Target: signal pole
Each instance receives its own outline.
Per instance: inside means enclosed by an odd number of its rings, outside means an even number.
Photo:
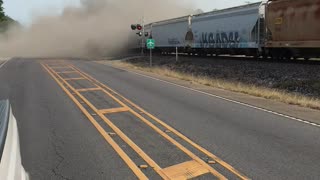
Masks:
[[[133,24],[132,23],[131,28],[134,32],[136,30],[140,31],[137,33],[135,33],[141,37],[141,55],[144,56],[144,49],[146,45],[146,44],[145,40],[146,42],[145,36],[148,36],[145,31],[145,20],[144,16],[142,16],[141,23],[142,24]]]
[[[145,20],[143,15],[142,20],[142,24],[141,22],[142,26],[142,38],[141,42],[142,40],[141,44],[142,48],[141,46],[141,55],[144,56],[144,52],[145,42]]]
[[[150,48],[150,66],[151,68],[153,63],[152,62],[152,48]]]

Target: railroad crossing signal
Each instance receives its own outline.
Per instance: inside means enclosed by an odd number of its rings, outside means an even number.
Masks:
[[[137,33],[135,33],[139,36],[142,36],[144,34],[140,31]]]
[[[136,28],[137,26],[137,30],[141,31],[143,28],[140,24],[137,24]]]
[[[153,39],[147,39],[147,48],[150,49],[155,49],[155,40]]]
[[[143,30],[143,26],[139,24],[132,24],[131,27],[132,30],[139,30],[139,31]]]
[[[148,37],[149,35],[149,33],[148,32],[144,32],[144,29],[142,25],[138,24],[132,24],[131,27],[132,30],[134,31],[138,30],[139,32],[136,33],[137,35],[141,37],[142,36]]]
[[[141,54],[144,55],[145,41],[145,37],[146,37],[150,34],[145,32],[144,17],[142,19],[142,24],[133,24],[131,25],[131,29],[134,31],[138,30],[140,32],[136,33],[136,34],[141,37]]]
[[[133,24],[132,23],[131,28],[132,30],[136,30],[137,28],[137,26]]]

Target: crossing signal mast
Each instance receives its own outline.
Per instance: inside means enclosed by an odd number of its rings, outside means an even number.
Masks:
[[[131,25],[131,29],[134,31],[139,31],[136,33],[140,38],[141,36],[141,54],[144,55],[145,39],[145,37],[149,36],[149,33],[147,32],[145,32],[144,20],[144,16],[142,19],[142,23],[140,24],[133,24]]]
[[[136,33],[137,35],[141,37],[142,35],[143,37],[143,35],[147,37],[149,34],[148,32],[144,32],[144,27],[142,25],[138,24],[132,24],[131,27],[132,30],[134,31],[138,30],[139,32]]]

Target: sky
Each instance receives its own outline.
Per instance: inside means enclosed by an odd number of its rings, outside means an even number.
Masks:
[[[71,5],[78,6],[80,0],[4,0],[4,6],[6,14],[25,25],[31,24],[33,17],[43,14],[59,14],[65,6]],[[183,1],[192,1],[195,5],[197,9],[201,9],[205,11],[210,11],[214,9],[221,9],[240,5],[245,4],[249,2],[257,2],[260,0],[180,0],[183,4]]]

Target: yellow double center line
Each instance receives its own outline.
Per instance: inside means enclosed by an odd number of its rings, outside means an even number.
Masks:
[[[58,71],[60,67],[42,63],[42,65],[66,93],[75,103],[96,128],[105,139],[113,148],[139,179],[148,179],[144,173],[141,170],[123,150],[101,126],[82,104],[86,104],[92,110],[125,142],[147,163],[152,167],[154,171],[164,179],[190,179],[205,174],[210,173],[219,179],[227,179],[226,177],[217,171],[206,162],[197,156],[150,121],[140,114],[148,116],[153,121],[157,123],[205,155],[210,158],[241,179],[249,179],[230,165],[205,149],[192,141],[184,135],[154,116],[113,90],[77,68],[70,64],[63,64],[66,70],[64,71]],[[128,112],[138,118],[144,123],[191,158],[193,160],[178,164],[170,167],[162,168],[148,155],[123,132],[106,117],[105,114],[116,113],[120,113],[123,112]],[[97,109],[87,98],[82,95],[82,92],[92,92],[95,91],[99,91],[110,97],[122,106],[121,108],[103,109]],[[93,88],[76,89],[70,83],[69,81],[86,80],[92,84]],[[62,74],[71,74],[78,75],[78,77],[72,78],[63,78]],[[81,99],[81,103],[78,99]]]

